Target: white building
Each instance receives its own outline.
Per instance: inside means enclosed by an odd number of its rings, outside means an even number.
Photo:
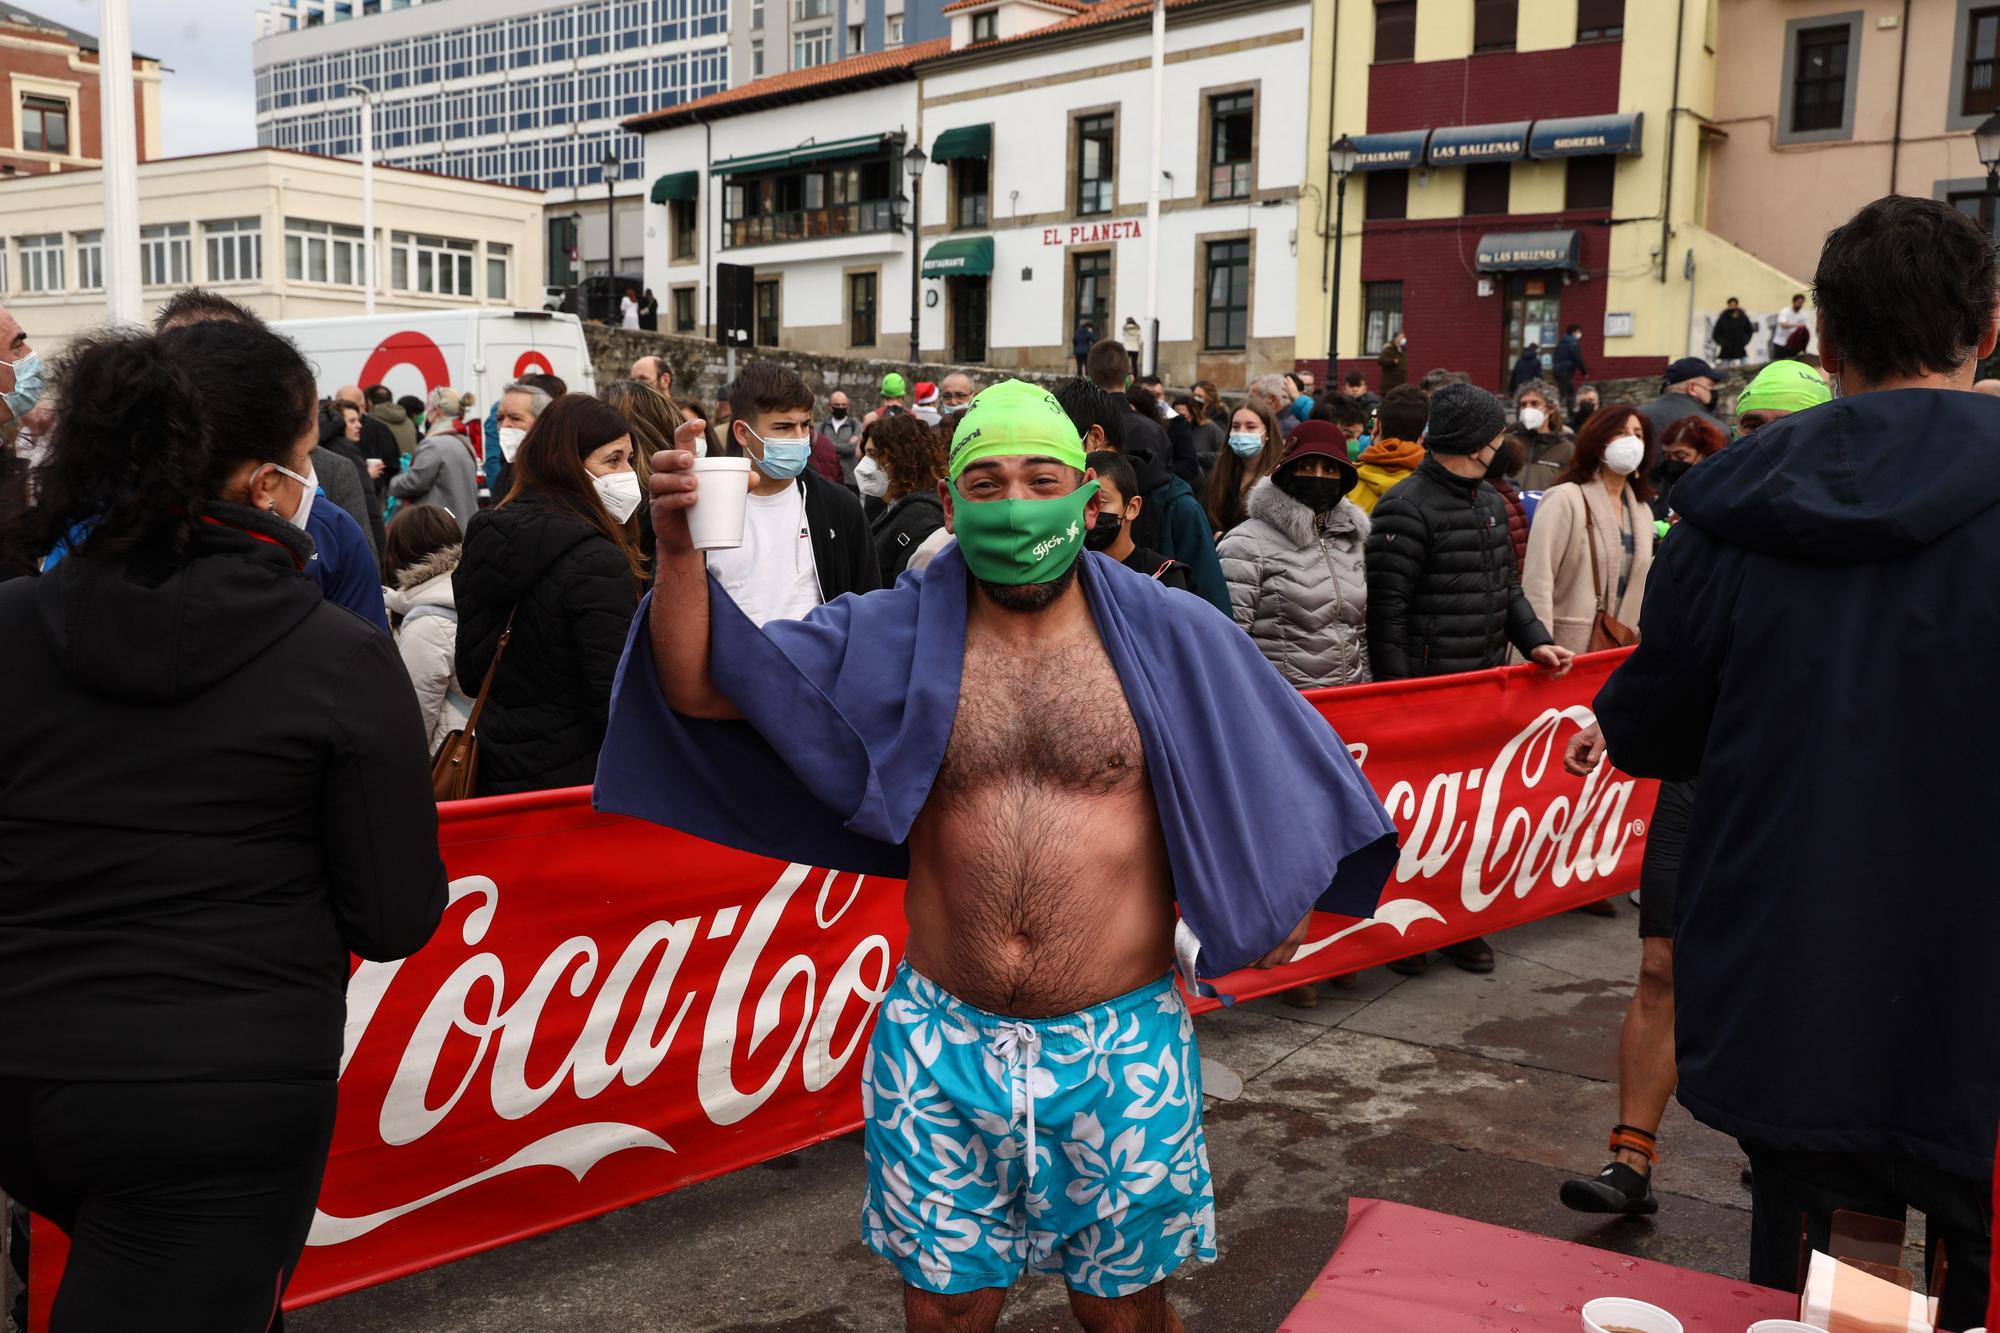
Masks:
[[[905,151],[923,144],[921,268],[917,300],[923,358],[1012,368],[1059,368],[1070,364],[1071,335],[1084,318],[1101,338],[1158,313],[1163,374],[1180,383],[1199,376],[1232,385],[1292,360],[1300,226],[1318,234],[1317,200],[1302,224],[1299,207],[1306,141],[1310,6],[1305,0],[1168,0],[1159,233],[1146,227],[1152,123],[1150,14],[1144,0],[1108,0],[1080,13],[1060,0],[959,0],[951,39],[778,76],[627,123],[646,134],[646,170],[668,215],[646,244],[646,281],[662,296],[662,329],[708,330],[707,278],[717,261],[755,266],[757,342],[810,351],[905,357],[909,347],[911,241]],[[1148,294],[1148,246],[1159,245],[1158,288]]]
[[[728,86],[728,0],[278,0],[260,15],[254,54],[258,143],[337,157],[359,156],[361,86],[373,91],[376,160],[465,179],[509,183],[545,193],[553,270],[532,275],[536,285],[571,281],[568,253],[577,249],[582,272],[635,271],[641,250],[643,199],[637,137],[620,129],[619,119],[702,96]],[[607,243],[606,154],[617,159],[611,173],[618,217],[615,253]]]
[[[261,148],[143,162],[138,169],[141,272],[148,311],[188,284],[201,284],[273,320],[362,314],[365,306],[359,163]],[[378,167],[375,182],[375,219],[380,250],[377,307],[382,312],[540,306],[541,198],[537,192]],[[44,352],[56,351],[70,336],[105,322],[102,171],[95,168],[17,179],[0,192],[0,297]]]

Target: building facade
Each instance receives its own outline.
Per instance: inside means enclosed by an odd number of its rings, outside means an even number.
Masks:
[[[1147,224],[1152,132],[1150,8],[1141,0],[1108,0],[1087,9],[1059,0],[963,0],[950,7],[951,38],[775,77],[629,123],[646,134],[646,162],[663,225],[649,228],[646,279],[662,299],[662,328],[706,335],[712,324],[709,277],[720,262],[754,267],[752,336],[759,345],[866,356],[907,356],[914,304],[923,359],[1015,369],[1058,369],[1071,363],[1072,334],[1086,320],[1097,337],[1114,337],[1158,314],[1162,373],[1181,382],[1202,376],[1232,385],[1291,363],[1311,10],[1306,0],[1169,0],[1158,235]],[[1148,291],[1149,246],[1159,246],[1158,288]],[[920,145],[926,161],[913,179],[908,153]]]
[[[1297,357],[1323,372],[1331,343],[1341,367],[1377,376],[1376,355],[1397,329],[1407,330],[1410,377],[1436,366],[1461,370],[1500,390],[1527,342],[1547,351],[1570,323],[1581,325],[1583,352],[1593,378],[1651,375],[1682,354],[1713,354],[1707,330],[1729,296],[1765,321],[1805,286],[1797,276],[1709,224],[1718,154],[1735,139],[1717,120],[1719,49],[1734,63],[1730,81],[1768,88],[1769,73],[1717,38],[1718,0],[1674,4],[1621,0],[1383,0],[1368,6],[1314,0],[1330,35],[1316,45],[1308,170],[1312,193],[1332,204],[1321,216],[1314,255],[1300,259]],[[1343,209],[1328,150],[1344,137],[1354,149]],[[1337,262],[1328,218],[1344,211]]]
[[[149,307],[190,283],[206,286],[273,320],[362,314],[366,299],[359,163],[278,150],[249,150],[148,161],[138,167],[141,274]],[[539,305],[543,212],[539,192],[378,167],[375,184],[378,311],[436,310]],[[0,297],[45,352],[57,351],[74,334],[103,323],[102,170],[80,169],[13,182],[0,192]]]
[[[728,0],[481,0],[476,6],[431,0],[282,0],[262,15],[255,54],[258,144],[337,157],[360,155],[361,86],[373,94],[376,161],[471,180],[508,183],[544,193],[551,264],[533,280],[561,286],[587,273],[638,271],[644,223],[639,139],[620,128],[619,119],[718,92],[729,84]]]
[[[1715,124],[1729,136],[1714,148],[1708,196],[1708,225],[1788,272],[1812,274],[1824,234],[1872,199],[1895,192],[1948,200],[2000,231],[2000,212],[1986,202],[1986,176],[1970,132],[2000,108],[2000,3],[1948,0],[1906,6],[1899,0],[1732,0],[1721,8],[1718,36],[1726,58],[1716,92]],[[1748,68],[1768,71],[1763,79],[1737,76]]]
[[[99,166],[101,159],[100,73],[96,37],[11,4],[0,3],[0,136],[0,178],[63,172]],[[135,54],[133,58],[136,145],[141,162],[160,156],[160,66],[158,60]]]
[[[889,51],[949,36],[950,26],[945,0],[732,0],[730,8],[730,39],[732,87],[769,76],[819,66],[856,55]]]

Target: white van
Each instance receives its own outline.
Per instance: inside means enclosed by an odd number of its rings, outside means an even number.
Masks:
[[[425,397],[430,389],[445,384],[471,394],[482,417],[508,382],[537,371],[559,377],[571,392],[595,393],[596,384],[580,322],[575,315],[514,309],[411,312],[277,322],[272,326],[292,339],[314,370],[320,395],[326,398],[342,385],[385,384],[394,396]]]

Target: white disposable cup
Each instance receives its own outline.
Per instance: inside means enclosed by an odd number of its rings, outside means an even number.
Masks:
[[[1750,1326],[1746,1333],[1824,1333],[1812,1325],[1788,1318],[1777,1318],[1759,1321]],[[1982,1330],[1968,1330],[1968,1333],[1982,1333]]]
[[[751,461],[743,457],[705,457],[695,460],[692,470],[698,482],[695,502],[686,512],[693,547],[696,551],[740,547],[743,541]]]
[[[1638,1333],[1684,1333],[1683,1326],[1678,1319],[1663,1309],[1645,1302],[1623,1297],[1600,1297],[1587,1302],[1582,1308],[1582,1327],[1585,1333],[1609,1333],[1615,1329],[1634,1330]]]

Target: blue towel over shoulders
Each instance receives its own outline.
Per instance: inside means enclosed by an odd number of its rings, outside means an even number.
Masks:
[[[690,719],[671,712],[659,692],[642,603],[617,674],[595,788],[596,808],[651,820],[737,849],[816,866],[894,877],[908,875],[907,834],[927,800],[951,735],[963,665],[970,581],[958,548],[948,544],[925,570],[905,573],[893,589],[841,597],[803,618],[756,627],[710,579],[711,665],[717,685],[743,715],[742,722]],[[1398,854],[1395,827],[1333,727],[1274,671],[1239,627],[1193,597],[1086,552],[1079,578],[1141,737],[1183,921],[1200,941],[1200,972],[1211,978],[1253,962],[1282,940],[1310,907],[1360,918],[1371,915]]]

